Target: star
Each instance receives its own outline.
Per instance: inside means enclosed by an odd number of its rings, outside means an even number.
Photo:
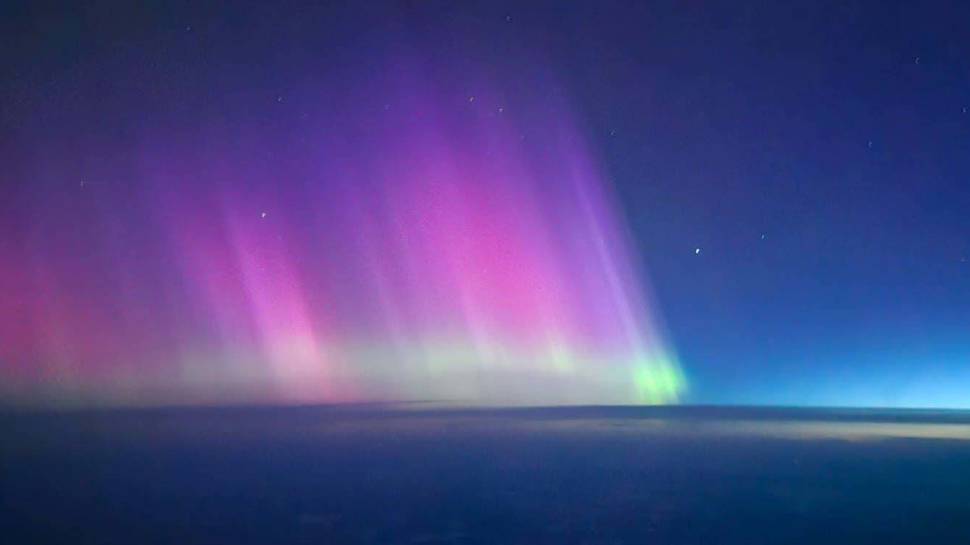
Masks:
[[[263,211],[265,212],[261,212],[260,217],[261,219],[265,219],[267,216],[267,212]]]
[[[766,239],[766,234],[762,233],[760,237],[762,241]]]
[[[702,248],[699,247],[695,248],[694,253],[695,255],[699,255],[701,253],[701,249]]]
[[[872,149],[873,145],[873,141],[869,140],[867,143],[867,147],[870,149]]]
[[[276,100],[278,103],[282,103],[283,102],[283,98],[280,94],[279,96],[277,96]]]
[[[916,56],[914,60],[914,63],[918,65],[920,64],[920,57],[918,56]]]
[[[474,102],[475,98],[475,96],[469,96],[468,101],[469,103]]]

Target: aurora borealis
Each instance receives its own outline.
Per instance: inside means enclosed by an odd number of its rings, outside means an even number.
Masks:
[[[4,172],[7,220],[0,277],[11,298],[0,301],[0,372],[7,401],[51,404],[142,405],[196,403],[293,403],[430,400],[469,404],[657,403],[675,402],[687,385],[670,345],[666,342],[641,267],[596,148],[583,134],[580,118],[551,73],[520,73],[518,89],[507,88],[484,69],[392,51],[371,52],[368,70],[344,69],[269,93],[244,88],[210,98],[201,112],[125,111],[124,117],[55,109],[23,126],[15,170]],[[72,83],[83,97],[103,84],[82,66]],[[69,117],[73,133],[64,134],[57,116]]]
[[[0,404],[52,405],[285,404],[410,400],[489,405],[653,403],[968,408],[969,366],[970,158],[970,43],[957,22],[970,15],[962,5],[936,10],[868,1],[805,6],[660,2],[544,0],[244,2],[235,6],[174,0],[35,3],[17,0],[0,5]]]

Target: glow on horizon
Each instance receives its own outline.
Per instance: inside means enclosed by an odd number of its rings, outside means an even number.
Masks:
[[[92,200],[97,183],[86,183],[77,202],[52,203],[31,194],[30,226],[22,236],[23,256],[6,256],[0,275],[18,258],[29,265],[3,279],[24,294],[15,301],[0,301],[0,357],[1,395],[14,402],[127,405],[198,403],[294,403],[432,400],[501,405],[670,403],[678,400],[688,385],[660,326],[608,183],[565,100],[540,95],[509,100],[497,89],[479,84],[474,101],[444,107],[446,94],[413,76],[384,82],[394,93],[380,97],[396,107],[347,111],[322,107],[296,128],[272,129],[261,117],[228,126],[212,120],[196,129],[149,129],[133,144],[97,144],[99,155],[134,164],[135,194],[108,187]],[[70,159],[34,168],[39,185],[70,174]]]

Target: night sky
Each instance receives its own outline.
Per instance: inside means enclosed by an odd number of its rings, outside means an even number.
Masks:
[[[320,402],[422,400],[493,404],[662,403],[970,407],[970,95],[970,7],[963,3],[807,2],[785,7],[776,2],[555,2],[138,3],[118,2],[5,2],[0,12],[0,391],[3,402],[43,405]]]

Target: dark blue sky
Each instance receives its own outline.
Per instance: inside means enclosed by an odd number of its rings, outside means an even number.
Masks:
[[[960,404],[970,365],[970,262],[970,113],[970,38],[961,25],[970,13],[961,3],[804,2],[693,3],[575,3],[554,17],[539,8],[519,18],[543,29],[597,133],[677,347],[690,374],[698,401],[848,404]]]
[[[890,2],[559,2],[353,2],[330,5],[248,2],[197,7],[194,3],[6,4],[0,28],[0,144],[10,172],[24,173],[78,140],[103,151],[107,142],[123,142],[144,125],[171,132],[202,118],[220,117],[228,127],[247,122],[238,107],[253,95],[278,96],[284,107],[299,105],[308,84],[368,73],[370,56],[393,50],[454,71],[465,63],[509,92],[530,92],[529,72],[569,99],[583,133],[613,184],[661,317],[691,385],[687,401],[791,404],[968,406],[963,386],[970,383],[970,141],[970,6],[961,2],[898,3]],[[22,234],[31,217],[15,207],[47,190],[15,188],[10,174],[0,187],[7,213],[0,226]],[[285,131],[291,120],[253,113],[268,130]],[[116,206],[135,198],[117,187],[111,191]]]

